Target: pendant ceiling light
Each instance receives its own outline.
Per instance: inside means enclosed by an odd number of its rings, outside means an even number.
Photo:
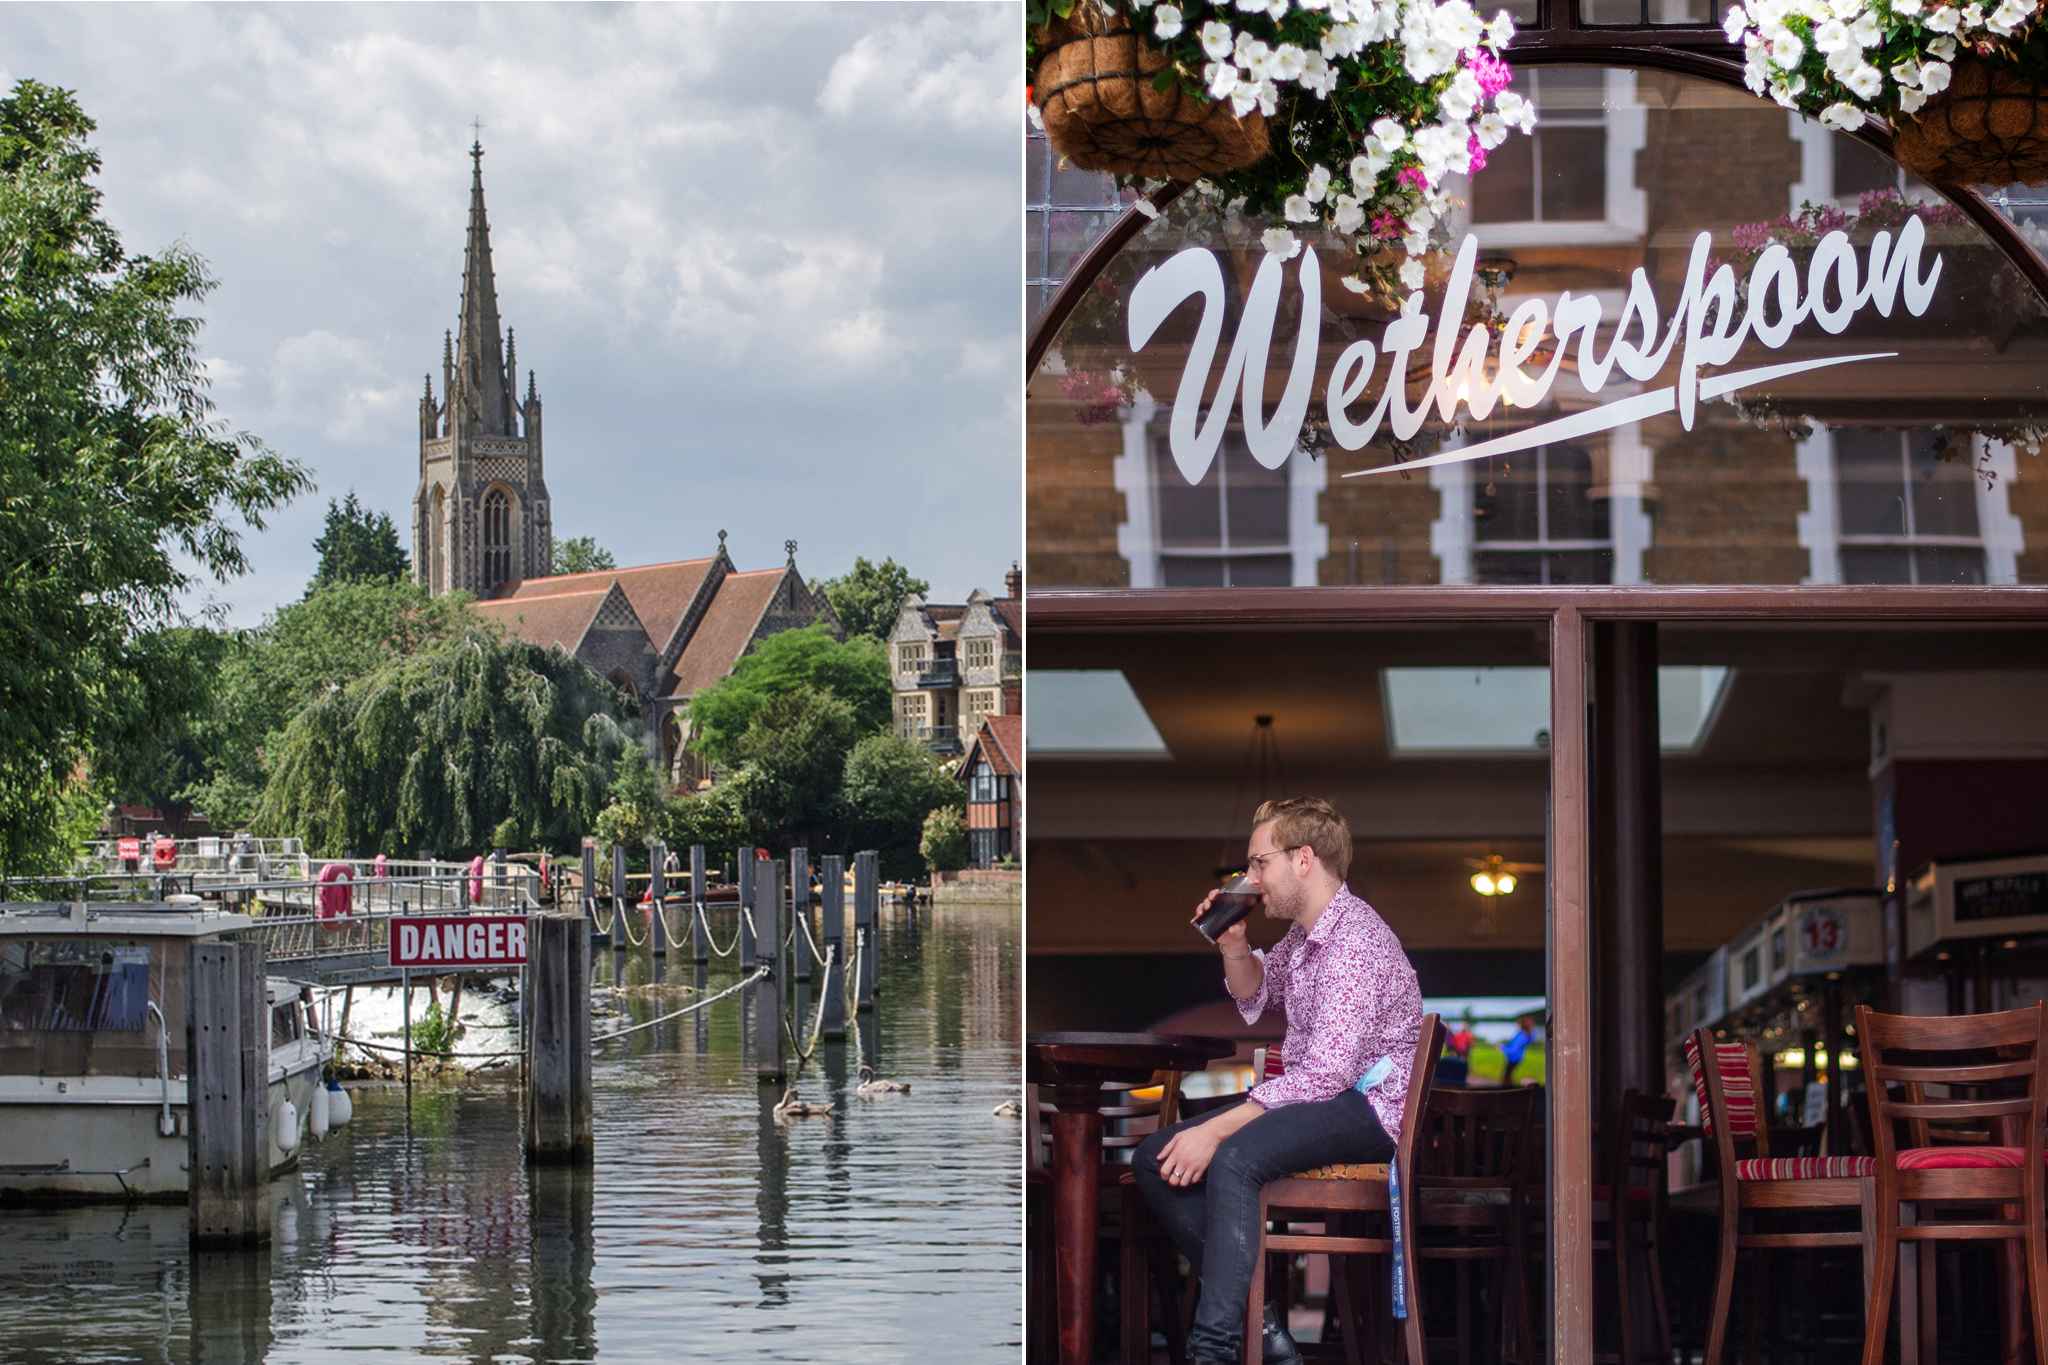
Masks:
[[[1221,878],[1244,872],[1248,866],[1244,856],[1245,836],[1249,834],[1251,816],[1270,795],[1283,795],[1287,789],[1273,715],[1254,716],[1254,725],[1236,792],[1226,817],[1225,829],[1244,832],[1226,834],[1215,872]]]

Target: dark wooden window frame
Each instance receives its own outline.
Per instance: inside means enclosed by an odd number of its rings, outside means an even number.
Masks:
[[[1576,1363],[1594,1360],[1594,1269],[1591,1243],[1593,1170],[1591,1012],[1589,689],[1589,625],[1595,621],[1936,623],[1971,622],[2048,623],[2048,587],[1879,587],[1846,585],[1817,587],[1329,587],[1274,589],[1035,590],[1030,593],[1031,634],[1121,634],[1195,630],[1244,631],[1359,628],[1403,624],[1523,623],[1547,626],[1550,633],[1552,694],[1548,922],[1551,1025],[1549,1043],[1552,1337],[1556,1360]]]

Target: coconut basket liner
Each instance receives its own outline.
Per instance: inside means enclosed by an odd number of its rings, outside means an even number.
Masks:
[[[1190,180],[1252,165],[1268,153],[1266,120],[1256,109],[1239,118],[1227,100],[1205,103],[1174,80],[1164,92],[1153,88],[1154,77],[1169,65],[1167,56],[1146,44],[1121,16],[1104,15],[1087,0],[1077,0],[1072,16],[1052,23],[1033,86],[1051,144],[1077,168],[1156,180]]]
[[[2003,186],[2048,184],[2048,87],[2033,84],[2011,72],[1974,59],[1956,62],[1950,87],[1915,116],[1901,116],[1894,135],[1894,153],[1903,167],[1932,184]]]

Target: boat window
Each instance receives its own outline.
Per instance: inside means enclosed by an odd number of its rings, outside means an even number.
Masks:
[[[272,1031],[271,1043],[274,1048],[295,1041],[304,1034],[297,1000],[291,1000],[272,1006]]]
[[[0,1030],[139,1031],[145,1027],[149,994],[150,952],[147,946],[100,940],[65,939],[53,940],[14,939],[0,945]]]

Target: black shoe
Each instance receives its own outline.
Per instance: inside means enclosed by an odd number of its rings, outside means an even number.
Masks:
[[[1297,1344],[1281,1324],[1275,1306],[1270,1302],[1264,1305],[1263,1330],[1261,1349],[1263,1365],[1302,1365],[1302,1357]]]

